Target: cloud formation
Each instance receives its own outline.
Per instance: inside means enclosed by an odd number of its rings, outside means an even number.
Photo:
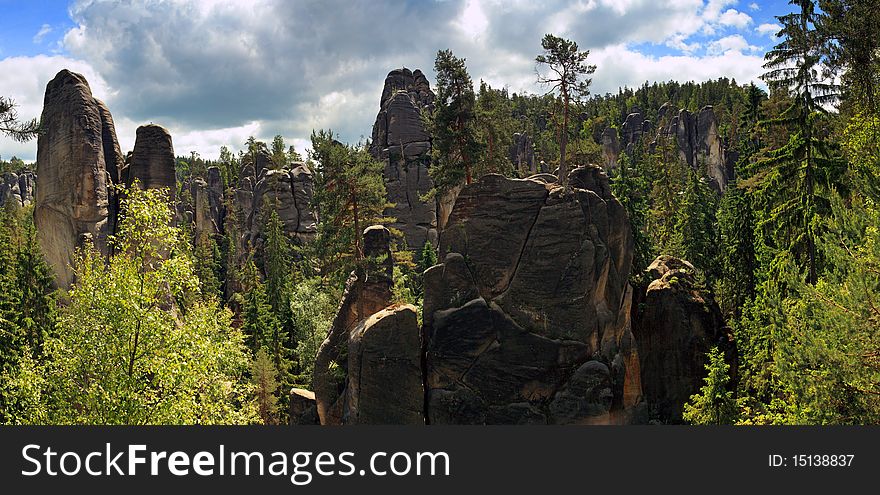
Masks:
[[[250,133],[266,140],[279,133],[302,149],[312,129],[332,127],[347,141],[370,135],[386,73],[396,67],[420,68],[433,80],[433,61],[438,49],[450,48],[457,56],[465,57],[472,77],[515,92],[543,92],[536,84],[534,58],[540,51],[540,37],[550,32],[576,40],[599,68],[593,78],[593,93],[614,92],[620,86],[633,86],[655,80],[702,80],[728,75],[742,82],[756,79],[762,60],[743,37],[735,38],[730,30],[744,29],[754,22],[749,15],[734,9],[738,0],[585,0],[581,1],[481,0],[405,1],[393,0],[258,0],[254,1],[174,0],[151,2],[76,0],[68,9],[75,26],[63,35],[64,55],[40,61],[3,59],[10,70],[0,70],[0,87],[29,92],[19,111],[22,116],[38,115],[29,101],[42,96],[44,86],[64,62],[85,74],[99,98],[105,99],[115,118],[122,147],[131,149],[136,126],[150,121],[167,126],[172,133],[176,151],[183,155],[195,150],[205,156],[215,156],[222,143],[238,148]],[[28,74],[26,86],[4,82],[12,70]],[[645,52],[644,47],[663,47],[672,54]],[[0,151],[9,155],[7,143],[0,140]],[[716,39],[707,39],[705,34],[717,32]]]

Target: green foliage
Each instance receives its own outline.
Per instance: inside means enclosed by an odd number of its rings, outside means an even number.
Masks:
[[[476,169],[478,177],[486,173],[497,173],[508,176],[512,175],[513,165],[510,160],[509,153],[516,125],[511,112],[511,104],[506,89],[494,89],[482,80],[476,100],[475,117],[475,126],[480,148],[482,152]]]
[[[352,146],[342,144],[334,139],[332,130],[312,132],[312,157],[315,183],[313,203],[321,220],[314,246],[315,258],[320,261],[320,272],[341,285],[355,266],[361,263],[363,257],[362,238],[365,227],[392,221],[382,215],[387,206],[385,185],[382,174],[385,165],[371,157],[364,144]]]
[[[618,168],[611,173],[611,189],[616,198],[620,201],[627,213],[633,235],[634,245],[634,252],[631,273],[631,280],[639,287],[649,281],[643,280],[646,275],[645,271],[654,257],[654,250],[650,239],[646,231],[649,211],[648,193],[649,189],[649,183],[639,165],[631,166],[629,156],[625,152],[620,156]]]
[[[752,203],[749,194],[735,184],[731,184],[721,199],[717,215],[717,224],[719,240],[719,275],[716,292],[720,297],[720,305],[723,313],[728,320],[735,321],[741,317],[743,306],[755,296],[757,261],[755,250],[755,221]]]
[[[707,375],[704,379],[704,385],[700,388],[700,393],[691,396],[690,401],[684,405],[683,419],[693,424],[704,425],[714,425],[733,424],[737,419],[738,405],[730,385],[729,371],[730,367],[725,360],[724,354],[715,346],[708,354],[709,361],[706,365]]]
[[[690,261],[702,274],[710,285],[718,276],[717,258],[718,240],[716,229],[716,215],[718,194],[708,185],[707,180],[699,176],[696,172],[690,171],[686,182],[680,196],[675,221],[673,238],[672,242],[674,247],[672,253],[681,258]]]
[[[277,373],[272,360],[264,348],[260,348],[255,355],[251,370],[252,382],[254,386],[256,395],[257,411],[262,423],[267,425],[278,424],[278,399],[276,395],[279,387],[275,377]]]
[[[451,50],[439,50],[435,61],[436,83],[436,97],[434,103],[434,111],[428,120],[432,138],[432,165],[429,171],[434,183],[433,194],[443,194],[454,187],[472,182],[475,165],[481,153],[481,147],[477,138],[476,123],[476,99],[471,78],[465,65],[465,59],[455,57]],[[491,105],[484,101],[483,116]],[[501,131],[490,127],[483,130],[491,133]],[[492,157],[493,164],[498,158]]]
[[[319,278],[308,278],[300,281],[294,285],[290,293],[290,305],[293,325],[297,344],[294,352],[298,373],[294,380],[295,385],[306,388],[311,388],[311,380],[315,356],[331,325],[341,293],[325,286]]]
[[[123,424],[246,423],[255,419],[250,387],[245,378],[250,364],[241,333],[231,327],[231,312],[197,296],[199,283],[179,229],[171,226],[171,211],[165,201],[167,191],[155,190],[142,191],[135,186],[125,194],[118,235],[113,238],[117,253],[107,261],[88,247],[79,254],[75,269],[77,282],[68,292],[69,304],[59,311],[57,332],[46,340],[41,361],[23,360],[21,368],[10,378],[19,401],[39,404],[15,417],[16,422],[66,424]]]

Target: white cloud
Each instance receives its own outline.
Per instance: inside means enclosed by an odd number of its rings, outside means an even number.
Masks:
[[[771,39],[775,39],[777,34],[783,27],[779,25],[774,23],[763,23],[756,27],[755,31],[760,34],[769,36]]]
[[[622,44],[597,51],[593,62],[599,65],[593,79],[593,94],[614,93],[619,86],[637,87],[647,81],[705,81],[722,77],[734,78],[740,84],[752,81],[763,86],[765,84],[758,78],[762,72],[763,57],[755,55],[746,54],[736,50],[730,50],[708,56],[671,56],[653,57],[631,50]]]
[[[759,5],[756,3],[753,2],[749,4],[749,9],[753,11],[759,11],[761,10]]]
[[[761,48],[749,44],[743,36],[737,34],[735,35],[731,35],[714,41],[709,44],[707,48],[707,54],[711,56],[723,54],[731,52],[741,53],[744,52],[756,52]]]
[[[718,23],[723,26],[728,26],[735,27],[739,29],[744,29],[753,22],[752,18],[747,14],[743,12],[740,12],[734,9],[728,9],[718,18]]]
[[[34,44],[38,44],[42,42],[43,38],[47,35],[52,32],[53,28],[48,24],[43,24],[37,33],[33,36],[32,40]]]
[[[590,62],[600,66],[594,78],[594,94],[615,91],[618,86],[640,84],[647,80],[700,80],[729,74],[744,82],[760,71],[761,61],[742,37],[716,40],[710,46],[694,35],[752,24],[751,17],[732,8],[738,0],[546,0],[454,0],[429,2],[318,0],[197,1],[191,0],[98,2],[77,0],[68,9],[75,26],[63,35],[64,56],[52,57],[59,66],[32,72],[20,59],[15,68],[0,71],[0,92],[23,93],[3,80],[19,74],[35,82],[21,99],[35,102],[21,108],[22,117],[38,116],[45,85],[65,63],[85,73],[98,97],[104,99],[114,116],[123,150],[132,149],[135,127],[151,121],[168,127],[180,154],[196,151],[207,157],[215,157],[221,144],[239,148],[248,135],[267,140],[277,133],[294,143],[304,144],[313,128],[333,128],[348,142],[370,135],[385,75],[395,67],[421,68],[431,80],[436,50],[449,48],[465,59],[473,79],[516,92],[544,93],[545,89],[536,85],[534,57],[539,53],[541,36],[551,32],[577,41],[582,49],[591,49]],[[658,58],[638,53],[632,46],[646,44],[665,45],[681,52],[679,56]],[[6,157],[14,147],[0,140],[0,152]]]

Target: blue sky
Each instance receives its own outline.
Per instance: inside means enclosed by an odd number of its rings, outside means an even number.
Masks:
[[[250,134],[266,140],[279,133],[302,150],[311,129],[331,127],[351,142],[370,135],[385,74],[395,67],[421,68],[431,80],[436,50],[448,48],[466,59],[472,78],[514,91],[541,92],[535,82],[534,63],[543,33],[552,32],[577,41],[599,68],[593,78],[593,93],[602,93],[655,80],[704,80],[721,76],[758,82],[764,52],[774,44],[775,16],[790,11],[786,1],[696,0],[549,0],[537,3],[531,0],[287,0],[12,1],[0,0],[0,93],[17,101],[21,118],[39,117],[45,85],[63,67],[85,74],[95,95],[107,103],[117,124],[117,132],[124,151],[132,149],[135,127],[151,121],[170,128],[178,155],[196,151],[207,157],[216,156],[222,144],[238,149]],[[34,159],[36,142],[19,144],[0,136],[0,156]]]

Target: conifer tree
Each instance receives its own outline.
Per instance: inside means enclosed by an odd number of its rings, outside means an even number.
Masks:
[[[561,124],[559,145],[560,149],[559,172],[559,182],[567,186],[568,176],[568,169],[566,161],[566,149],[568,141],[570,107],[572,102],[589,93],[590,79],[580,80],[584,76],[595,73],[596,65],[587,65],[586,61],[589,55],[589,50],[580,51],[577,43],[551,34],[546,34],[542,40],[542,46],[544,53],[536,57],[537,65],[546,65],[550,73],[543,75],[538,73],[538,82],[549,86],[551,92],[558,91],[561,102],[563,117]]]
[[[435,61],[436,87],[435,109],[428,121],[432,137],[432,162],[430,173],[434,183],[434,193],[440,195],[457,186],[471,183],[480,151],[475,125],[476,99],[471,78],[467,71],[465,59],[455,57],[451,50],[439,50]]]
[[[736,421],[738,409],[734,394],[729,385],[729,366],[726,362],[723,354],[716,346],[708,354],[709,361],[706,365],[707,375],[699,393],[691,396],[690,401],[684,405],[683,419],[693,424],[704,425],[715,425],[732,424]]]

